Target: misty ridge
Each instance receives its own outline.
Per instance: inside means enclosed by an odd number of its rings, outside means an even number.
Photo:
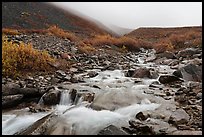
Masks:
[[[2,135],[9,135],[202,135],[202,25],[198,25],[202,22],[202,3],[168,3],[164,2],[152,3],[134,2],[128,3],[112,2],[108,3],[58,2],[2,2],[2,126]]]
[[[201,26],[202,22],[201,16],[202,16],[201,12],[202,10],[201,3],[181,3],[183,2],[177,3],[169,2],[165,3],[159,2],[147,2],[149,3],[141,2],[105,2],[101,3],[93,2],[86,3],[86,2],[75,3],[75,2],[68,3],[64,2],[65,3],[52,2],[51,4],[56,5],[66,10],[72,11],[80,16],[84,16],[94,18],[101,22],[106,26],[116,32],[119,30],[117,27],[133,30],[142,27],[159,27],[163,28],[172,27],[178,27],[197,26]]]

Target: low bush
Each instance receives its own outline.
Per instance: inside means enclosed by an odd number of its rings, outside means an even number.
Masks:
[[[8,42],[5,36],[3,36],[2,41],[2,72],[3,76],[15,77],[19,76],[28,72],[37,72],[41,71],[44,72],[48,71],[52,69],[49,64],[50,62],[54,62],[55,60],[52,58],[50,56],[46,51],[41,51],[34,49],[33,48],[31,44],[20,43],[19,45],[11,42]]]

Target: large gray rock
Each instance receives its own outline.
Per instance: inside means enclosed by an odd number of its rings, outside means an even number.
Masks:
[[[32,97],[30,98],[34,97],[38,97],[42,95],[42,93],[41,93],[39,88],[19,88],[18,91],[19,94],[22,94],[26,97]]]
[[[110,125],[108,126],[102,130],[100,131],[99,132],[97,135],[128,135],[126,132],[119,128],[113,125]]]
[[[21,94],[18,94],[14,95],[2,96],[2,108],[7,108],[14,107],[21,103],[23,98],[23,95]]]
[[[134,120],[130,120],[129,123],[130,124],[129,128],[125,128],[127,132],[131,134],[142,135],[164,135],[170,133],[171,133],[176,130],[176,128],[167,123],[160,119],[156,119],[150,118],[144,121],[140,121],[136,119]]]
[[[3,96],[10,95],[14,95],[18,93],[19,91],[18,90],[20,89],[20,85],[13,83],[9,83],[4,85],[3,83],[2,88],[2,94]]]
[[[57,115],[53,114],[55,113],[51,113],[38,120],[28,127],[27,128],[20,131],[14,134],[15,135],[48,135],[48,130],[50,126],[57,122]]]
[[[173,75],[177,76],[178,77],[185,79],[183,80],[194,81],[201,82],[202,80],[202,66],[198,66],[191,64],[190,64],[186,65],[187,66],[181,68],[178,70],[174,72],[173,71]]]
[[[189,57],[189,58],[193,57],[194,54],[198,54],[200,51],[198,49],[190,48],[186,48],[186,49],[179,51],[177,55],[176,55],[179,59],[181,57],[185,58]]]
[[[143,78],[148,77],[146,78],[151,78],[150,70],[146,68],[138,68],[140,69],[136,69],[134,72],[133,77],[136,78]]]
[[[184,124],[188,123],[188,122],[190,118],[190,116],[184,111],[186,110],[184,110],[180,108],[181,109],[178,109],[174,112],[172,114],[169,119],[168,123],[172,124],[176,126],[181,125],[179,124]]]
[[[108,110],[113,110],[123,107],[128,106],[135,103],[140,103],[142,99],[142,98],[135,94],[130,92],[120,92],[116,91],[112,90],[114,91],[102,93],[97,95],[96,98],[95,98],[90,106],[92,109],[99,110],[105,109]]]
[[[37,97],[42,95],[42,93],[41,93],[39,88],[19,88],[21,87],[17,84],[13,83],[8,83],[10,84],[2,85],[2,94],[3,96],[8,95],[23,94],[26,98],[26,96],[29,97]]]

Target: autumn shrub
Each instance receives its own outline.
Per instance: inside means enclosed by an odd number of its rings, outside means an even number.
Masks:
[[[170,40],[172,45],[173,45],[175,49],[185,48],[188,47],[197,46],[201,44],[202,42],[202,33],[200,32],[192,31],[188,31],[188,32],[181,34],[173,34],[169,37],[169,41]]]
[[[55,60],[51,58],[49,54],[45,51],[41,51],[34,49],[33,48],[31,44],[20,43],[19,45],[11,42],[8,42],[6,38],[3,35],[2,42],[2,72],[3,76],[15,77],[26,73],[27,72],[38,72],[40,71],[45,72],[51,70],[50,65],[47,63],[51,63],[55,61]]]
[[[186,39],[190,40],[200,38],[202,37],[202,32],[194,31],[189,31],[184,34],[186,38]]]
[[[11,35],[16,35],[20,34],[18,30],[14,29],[4,28],[2,28],[2,34]]]
[[[155,51],[156,49],[156,53],[161,53],[166,51],[170,51],[174,50],[174,49],[173,45],[169,42],[158,42],[160,43],[155,43],[154,46]]]
[[[71,40],[72,41],[77,41],[78,39],[78,37],[73,33],[65,31],[62,29],[54,25],[55,26],[51,26],[47,29],[49,33],[50,31],[51,34],[55,34],[54,35],[62,38],[66,38]]]
[[[202,47],[202,38],[197,38],[192,41],[192,45],[194,45],[196,47]]]
[[[78,45],[78,49],[80,52],[88,54],[89,53],[95,52],[96,50],[94,47],[89,44],[83,43],[85,42],[80,42]]]
[[[116,46],[121,49],[132,51],[139,51],[139,50],[141,47],[146,48],[152,48],[152,44],[143,40],[135,39],[128,37],[125,36],[121,37],[115,37],[108,35],[96,35],[95,37],[84,40],[82,41],[86,44],[90,44],[92,46],[96,46],[94,47],[99,46],[108,45],[112,46],[112,45]]]
[[[96,35],[92,38],[86,39],[83,41],[85,44],[91,44],[92,46],[96,46],[109,45],[113,44],[114,38],[109,35]]]
[[[139,49],[141,46],[138,41],[135,40],[131,38],[127,37],[119,37],[121,38],[117,38],[114,42],[114,44],[121,48],[122,46],[123,48],[123,46],[127,48],[127,50],[132,51],[139,50]]]
[[[170,40],[172,45],[176,48],[184,48],[185,45],[184,45],[187,39],[186,38],[184,35],[179,35],[173,34],[169,37],[169,41]]]
[[[141,48],[143,48],[148,49],[153,47],[153,45],[149,42],[143,40],[130,38],[130,37],[123,36],[123,37],[118,38],[117,41],[116,45],[120,46],[122,45],[126,46],[126,48],[130,51],[136,51],[140,49]]]

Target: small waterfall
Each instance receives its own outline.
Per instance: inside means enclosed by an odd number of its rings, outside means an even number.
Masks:
[[[77,100],[76,105],[77,105],[81,104],[83,101],[83,97],[82,96]]]
[[[72,101],[71,100],[71,95],[68,90],[66,90],[61,93],[61,97],[60,100],[59,105],[69,105],[67,106],[71,105]]]
[[[38,105],[43,105],[44,104],[43,97],[45,95],[43,95],[38,102]]]

